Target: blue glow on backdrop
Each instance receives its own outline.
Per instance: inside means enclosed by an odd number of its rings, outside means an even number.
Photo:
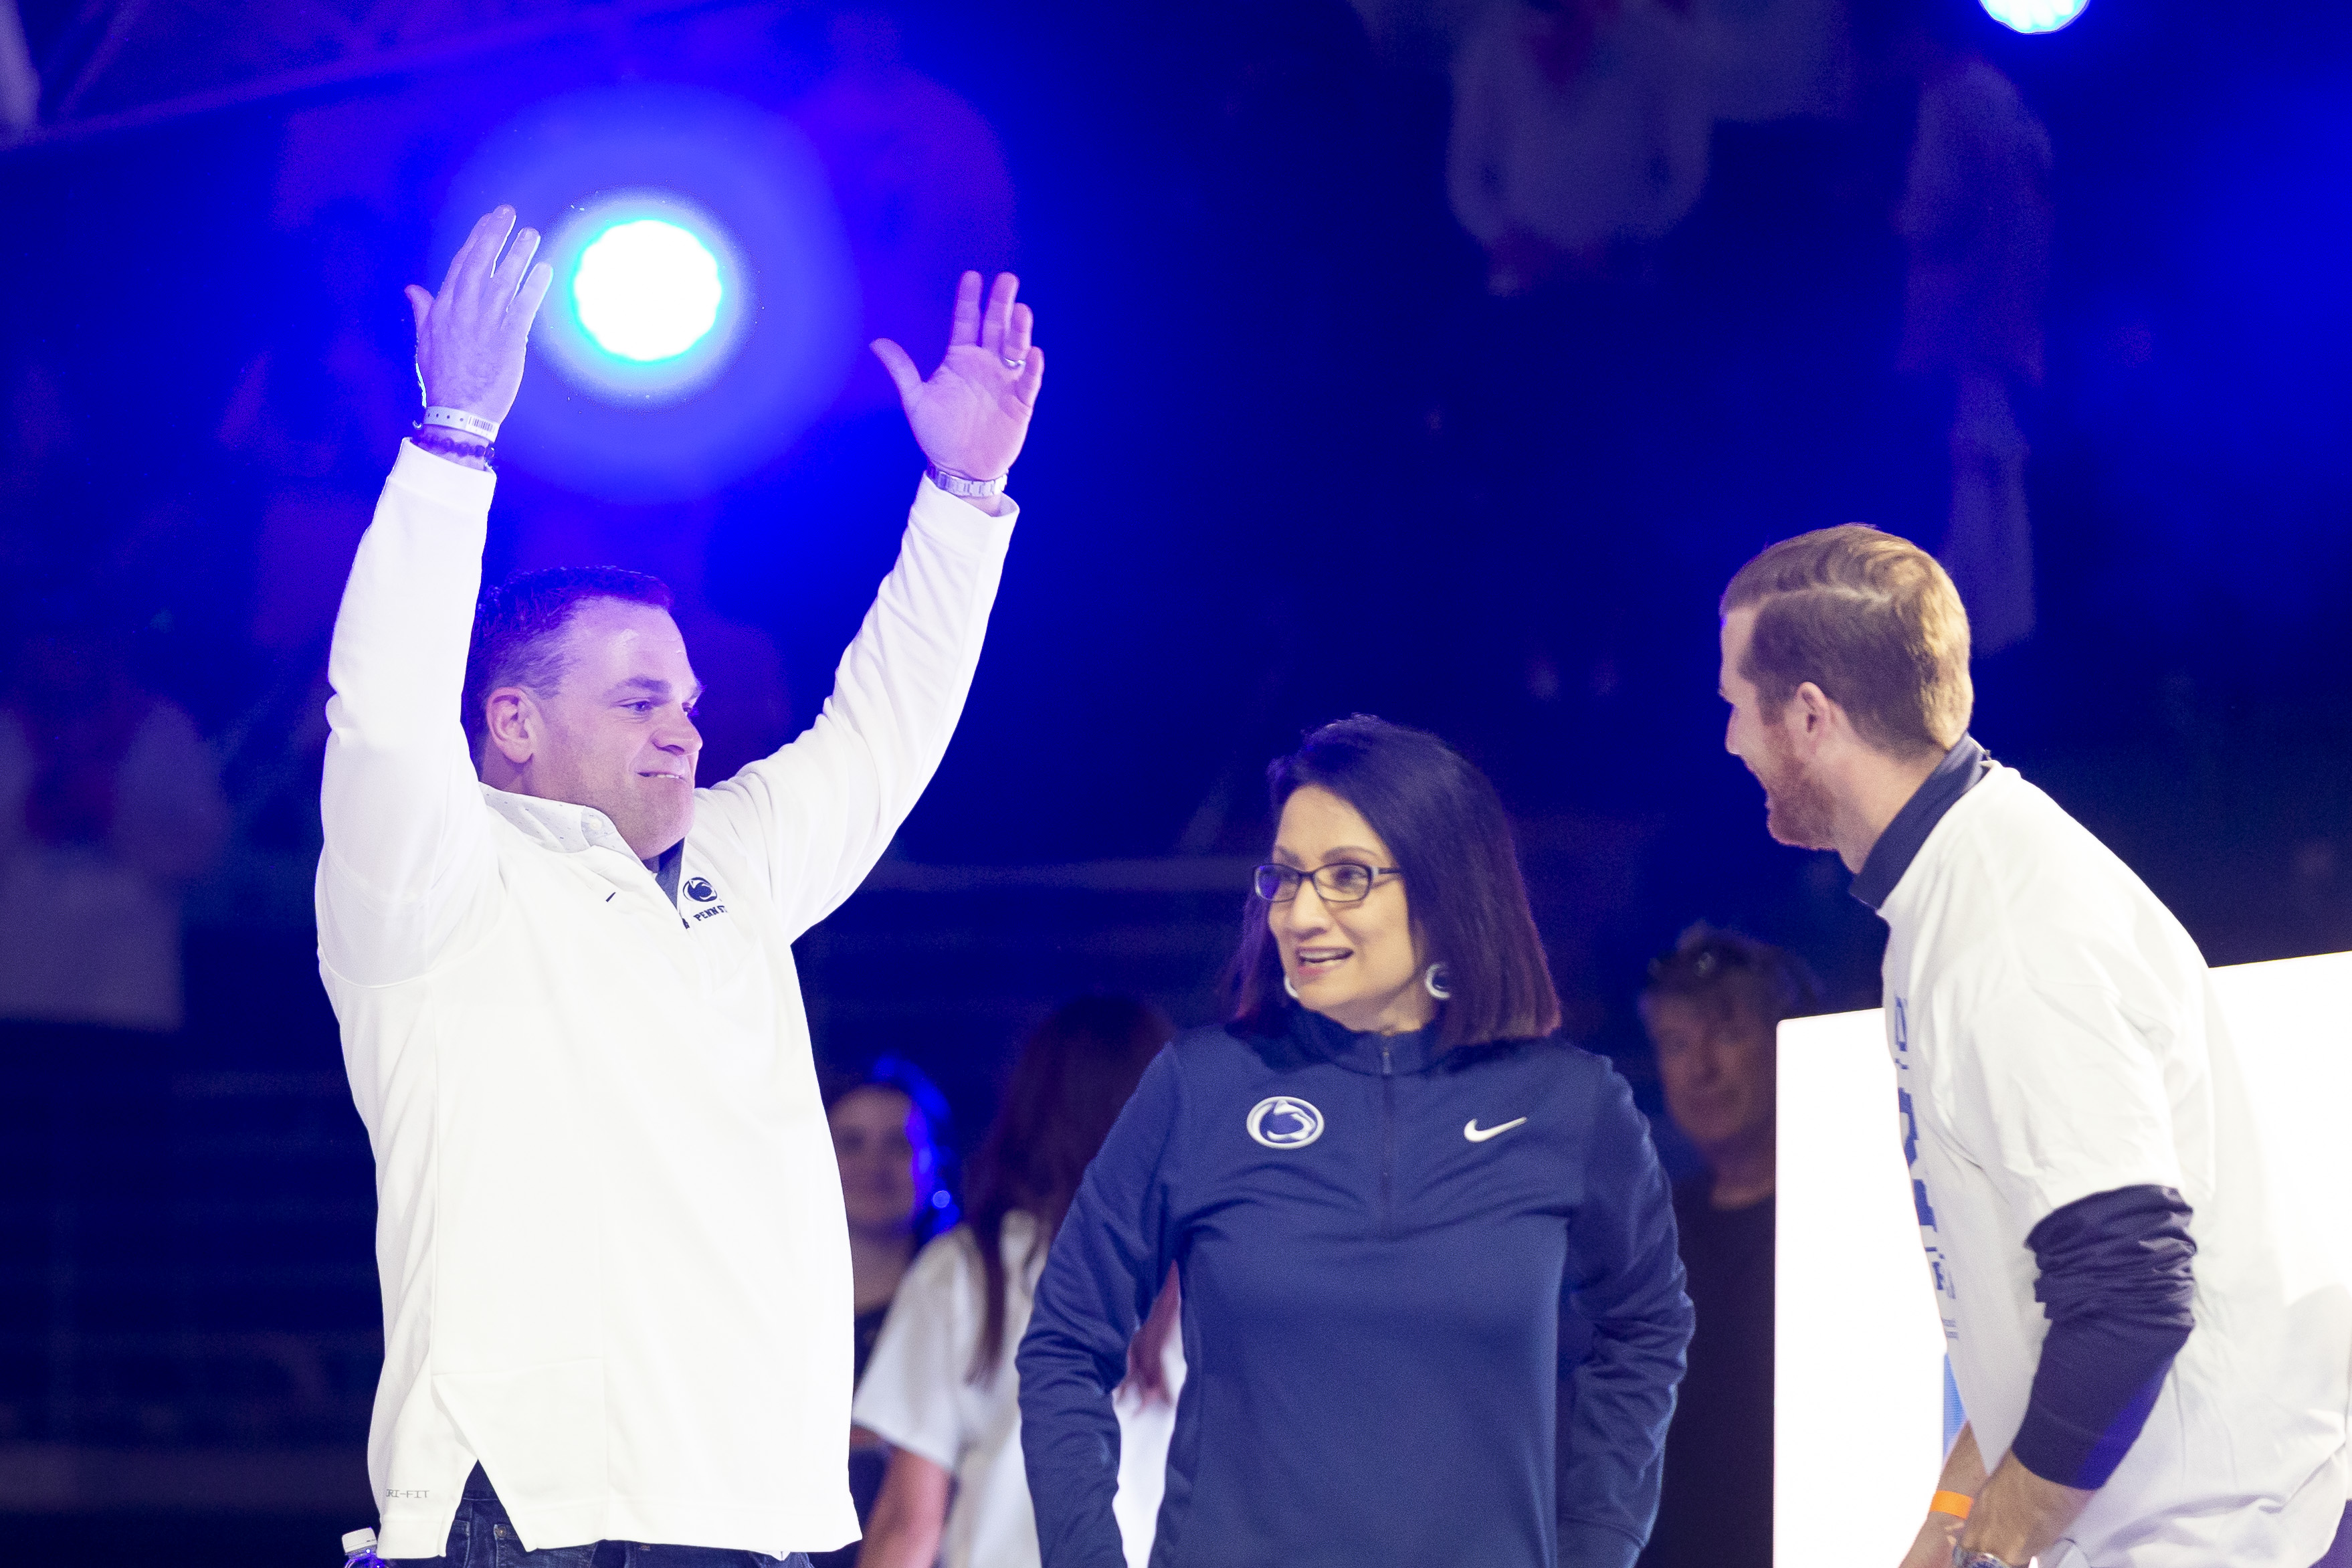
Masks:
[[[726,95],[681,86],[635,84],[566,94],[529,110],[487,139],[452,184],[437,237],[436,265],[443,267],[476,216],[504,200],[541,230],[559,284],[534,332],[535,363],[499,438],[501,459],[579,493],[637,504],[708,496],[774,459],[835,399],[859,351],[860,293],[844,228],[824,170],[802,133],[781,119]]]
[[[2015,31],[2029,34],[2053,32],[2069,25],[2080,16],[2085,7],[2088,0],[1982,0],[1984,9],[1991,17]]]
[[[572,271],[570,289],[576,315],[589,334],[608,352],[633,362],[659,362],[685,354],[709,334],[725,293],[715,257],[690,231],[661,219],[645,218],[614,224],[588,244]]]

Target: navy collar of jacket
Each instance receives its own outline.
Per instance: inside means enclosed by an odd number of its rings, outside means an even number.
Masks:
[[[1972,736],[1965,735],[1953,746],[1883,831],[1852,884],[1852,894],[1874,910],[1883,907],[1944,815],[1995,766],[1993,760]]]
[[[1383,1047],[1390,1073],[1405,1074],[1424,1072],[1437,1065],[1444,1053],[1437,1047],[1434,1024],[1409,1033],[1394,1035],[1353,1032],[1335,1021],[1302,1006],[1294,1005],[1290,1034],[1310,1055],[1353,1071],[1379,1077],[1383,1072]]]

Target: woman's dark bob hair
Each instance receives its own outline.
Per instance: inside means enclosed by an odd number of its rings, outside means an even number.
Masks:
[[[1528,900],[1507,815],[1495,787],[1478,770],[1434,735],[1362,714],[1329,723],[1307,735],[1297,752],[1268,767],[1271,805],[1277,818],[1291,795],[1309,784],[1328,790],[1361,814],[1400,868],[1413,926],[1428,962],[1442,963],[1449,994],[1437,1016],[1439,1049],[1551,1035],[1559,1026],[1560,1008]],[[1251,1033],[1275,1033],[1289,1006],[1278,950],[1267,922],[1268,905],[1252,894],[1234,968],[1234,1026]]]

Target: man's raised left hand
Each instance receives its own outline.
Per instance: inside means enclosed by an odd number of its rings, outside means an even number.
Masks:
[[[405,290],[415,321],[418,372],[427,403],[461,410],[495,424],[506,418],[520,388],[530,326],[553,279],[548,264],[533,262],[541,236],[526,227],[507,242],[516,220],[515,209],[503,204],[480,218],[456,255],[438,295],[411,284]]]
[[[1029,307],[1016,302],[1017,277],[1000,273],[982,310],[981,274],[968,270],[960,280],[946,356],[927,380],[899,344],[884,338],[870,345],[896,384],[914,435],[929,460],[940,468],[982,481],[1006,474],[1023,447],[1043,374],[1044,352],[1031,341],[1034,317]]]

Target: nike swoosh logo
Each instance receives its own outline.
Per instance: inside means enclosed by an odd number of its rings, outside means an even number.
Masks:
[[[1475,1117],[1466,1122],[1463,1131],[1465,1139],[1475,1143],[1487,1141],[1525,1123],[1528,1119],[1524,1116],[1491,1128],[1480,1129]]]

